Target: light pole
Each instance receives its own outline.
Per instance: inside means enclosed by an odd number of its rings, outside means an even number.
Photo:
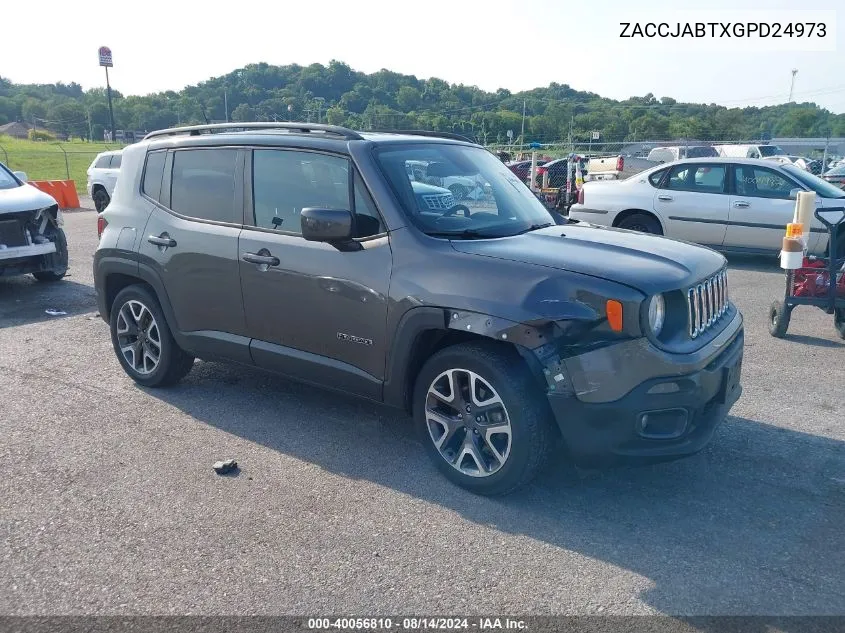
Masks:
[[[793,68],[791,71],[791,81],[789,94],[789,98],[788,102],[791,103],[793,102],[793,96],[795,83],[795,79],[798,72],[798,68]]]
[[[99,65],[105,68],[107,95],[109,109],[111,133],[111,141],[112,143],[116,142],[116,132],[115,127],[111,92],[108,72],[108,68],[113,66],[113,62],[111,48],[103,46],[99,48],[98,53],[99,61]]]

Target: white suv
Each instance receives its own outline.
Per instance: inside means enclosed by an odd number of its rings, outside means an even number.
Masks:
[[[97,211],[101,212],[109,205],[117,180],[122,157],[122,150],[103,152],[99,153],[87,170],[87,190],[94,202]]]

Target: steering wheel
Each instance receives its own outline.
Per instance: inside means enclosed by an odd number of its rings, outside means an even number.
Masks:
[[[471,213],[469,208],[465,205],[461,204],[456,204],[449,209],[445,211],[442,217],[449,217],[457,215],[458,211],[463,212],[464,217],[469,218]]]

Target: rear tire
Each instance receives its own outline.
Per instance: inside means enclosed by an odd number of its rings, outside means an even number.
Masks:
[[[32,274],[38,281],[47,282],[55,282],[64,278],[67,273],[69,263],[69,259],[67,241],[64,231],[60,228],[56,228],[52,240],[56,247],[56,252],[49,255],[52,268],[48,270],[39,271]]]
[[[783,301],[774,301],[771,305],[769,311],[769,331],[772,336],[779,338],[783,338],[786,334],[789,326],[791,315],[791,309],[787,308]]]
[[[94,202],[95,208],[98,213],[103,211],[107,207],[110,202],[110,197],[104,188],[101,187],[96,189],[93,193],[92,197]]]
[[[474,493],[484,495],[501,495],[509,493],[529,483],[543,469],[556,445],[555,427],[551,412],[533,376],[514,349],[492,342],[473,342],[448,347],[433,355],[424,365],[417,379],[413,399],[413,413],[419,436],[435,465],[450,481]],[[452,393],[452,402],[446,402],[443,395]]]
[[[114,350],[125,372],[138,384],[148,387],[162,387],[175,384],[190,372],[195,359],[179,347],[173,337],[157,299],[147,287],[140,285],[131,285],[120,291],[112,304],[110,316],[110,330]]]
[[[634,213],[624,218],[617,226],[624,229],[637,231],[639,232],[657,235],[663,235],[663,230],[659,221],[651,215],[644,213]]]

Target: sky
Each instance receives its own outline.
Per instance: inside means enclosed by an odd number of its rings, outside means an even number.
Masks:
[[[63,0],[41,0],[35,17],[21,8],[20,29],[5,28],[0,43],[0,75],[18,83],[78,82],[85,88],[105,86],[104,71],[97,64],[97,49],[105,44],[113,50],[112,86],[126,95],[178,89],[253,63],[309,65],[337,59],[367,73],[384,68],[421,78],[434,77],[487,89],[506,88],[514,92],[555,82],[615,99],[652,94],[689,102],[717,103],[731,107],[771,105],[788,101],[792,69],[796,69],[794,101],[812,101],[837,113],[845,112],[845,28],[836,30],[836,18],[845,15],[842,0],[764,0],[708,0],[705,9],[698,8],[694,19],[717,22],[735,19],[739,9],[756,21],[795,20],[826,20],[827,38],[759,41],[731,39],[686,40],[621,38],[622,22],[640,23],[656,18],[672,24],[691,14],[679,12],[680,3],[642,0],[449,0],[338,0],[262,2],[251,0],[215,4],[190,0],[127,0],[106,3],[86,11]]]

